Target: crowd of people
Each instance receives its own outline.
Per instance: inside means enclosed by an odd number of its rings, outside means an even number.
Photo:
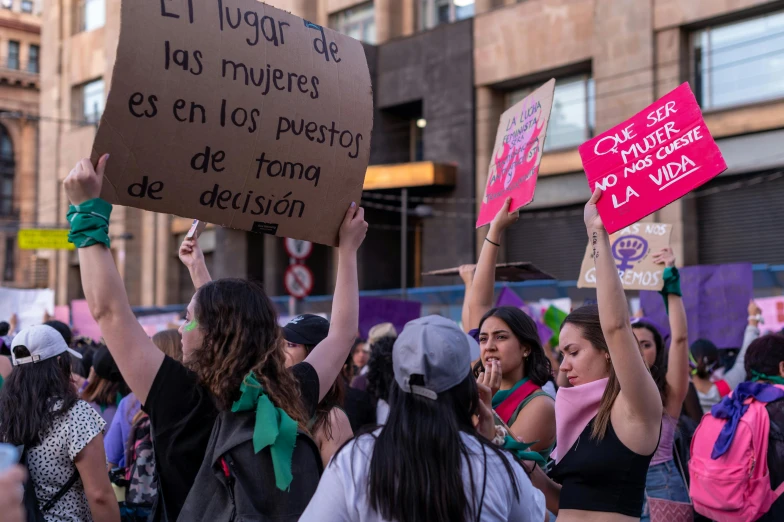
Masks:
[[[358,337],[359,299],[356,256],[368,229],[363,210],[352,202],[340,227],[337,276],[330,319],[304,313],[280,328],[275,307],[259,283],[237,279],[212,280],[197,238],[184,240],[178,254],[191,276],[195,291],[181,327],[148,337],[132,310],[109,247],[110,205],[99,198],[107,155],[95,167],[86,159],[78,163],[64,183],[69,200],[70,239],[78,248],[84,294],[103,337],[102,344],[74,339],[68,326],[53,320],[16,332],[16,324],[0,324],[3,356],[0,361],[0,441],[19,454],[0,473],[0,512],[5,521],[231,521],[235,520],[324,521],[579,521],[784,520],[784,334],[760,335],[758,307],[751,302],[743,344],[733,364],[722,369],[717,347],[705,339],[689,345],[688,324],[675,257],[669,247],[653,255],[664,268],[663,296],[669,319],[669,339],[643,313],[632,317],[596,203],[602,196],[598,189],[585,206],[584,220],[596,269],[597,303],[576,308],[563,319],[555,346],[540,336],[535,320],[518,307],[494,307],[495,265],[505,232],[517,219],[507,201],[490,226],[476,266],[460,270],[467,284],[461,324],[439,316],[421,317],[399,331],[389,322],[372,328],[366,340]]]

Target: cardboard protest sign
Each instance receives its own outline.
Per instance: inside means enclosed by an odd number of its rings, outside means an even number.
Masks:
[[[763,332],[771,332],[776,333],[781,332],[784,328],[784,296],[771,297],[755,299],[755,301],[762,311],[763,322],[760,326]]]
[[[510,211],[514,212],[533,201],[537,177],[554,96],[555,78],[551,80],[505,112],[501,116],[488,175],[486,189],[476,224],[477,228],[490,223],[504,203],[507,197],[512,197]]]
[[[227,227],[336,245],[340,224],[352,200],[359,202],[368,161],[373,120],[371,82],[363,47],[358,41],[253,0],[123,0],[120,38],[110,92],[93,147],[93,162],[106,152],[110,155],[101,197],[113,203],[192,218]]]
[[[718,348],[741,348],[748,315],[747,307],[753,295],[753,272],[751,263],[738,264],[693,266],[679,268],[684,304],[687,316],[689,345],[698,339],[708,339],[715,343]],[[670,336],[669,321],[661,295],[657,292],[641,291],[640,302],[645,318],[651,319],[659,328],[660,332],[665,339]]]
[[[511,282],[515,282],[533,280],[550,280],[555,278],[553,276],[543,271],[530,262],[513,262],[509,263],[496,264],[496,268],[495,277],[496,281]],[[456,267],[453,268],[436,270],[422,273],[423,276],[458,276],[460,268]]]
[[[598,187],[605,191],[597,206],[607,232],[612,233],[636,222],[676,200],[723,172],[727,166],[702,117],[700,108],[688,84],[684,83],[630,119],[580,146],[579,151],[591,191]]]
[[[610,236],[611,251],[622,282],[625,290],[661,290],[664,285],[663,277],[664,265],[654,263],[652,257],[661,249],[669,246],[672,229],[672,224],[646,223],[634,224]],[[578,288],[596,288],[595,264],[592,255],[592,248],[589,242],[586,248],[586,253],[583,260],[579,279],[577,284]]]

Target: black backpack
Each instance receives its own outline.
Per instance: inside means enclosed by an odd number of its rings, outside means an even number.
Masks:
[[[72,488],[79,478],[78,470],[74,470],[73,474],[70,478],[51,499],[41,506],[35,492],[35,484],[29,471],[27,463],[27,448],[25,448],[22,454],[20,461],[27,471],[28,476],[24,486],[24,505],[27,515],[27,522],[45,522],[44,513],[46,513]]]

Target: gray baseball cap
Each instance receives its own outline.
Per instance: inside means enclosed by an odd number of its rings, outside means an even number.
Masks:
[[[461,330],[455,322],[438,315],[432,315],[408,322],[394,344],[392,355],[395,380],[403,391],[436,400],[438,394],[448,390],[459,384],[468,377],[471,371],[471,353],[479,351],[473,347],[477,343]],[[410,385],[410,379],[414,374],[423,376],[423,385]]]
[[[67,346],[63,337],[59,332],[50,326],[46,325],[36,325],[22,330],[19,334],[14,337],[11,348],[12,354],[12,362],[13,366],[18,366],[24,364],[41,362],[45,360],[53,358],[67,352],[81,360],[82,358],[81,354]],[[20,358],[16,358],[13,352],[13,349],[20,346],[27,348],[31,355],[27,357]]]

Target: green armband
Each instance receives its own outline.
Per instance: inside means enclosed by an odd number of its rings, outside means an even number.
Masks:
[[[664,300],[665,310],[669,313],[668,295],[676,295],[682,298],[682,294],[680,282],[680,275],[677,267],[666,267],[663,273],[664,286],[660,292]]]
[[[85,202],[79,205],[70,205],[67,215],[67,219],[71,226],[68,239],[72,243],[78,248],[83,248],[98,244],[102,244],[110,249],[110,240],[108,231],[112,205],[100,198],[96,198]]]

